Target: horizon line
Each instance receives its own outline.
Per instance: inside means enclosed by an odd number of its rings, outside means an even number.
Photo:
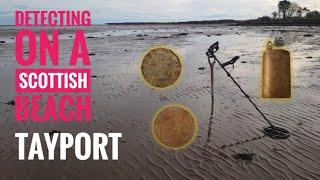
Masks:
[[[90,25],[99,25],[116,24],[166,24],[183,23],[202,22],[206,22],[223,21],[241,21],[254,20],[252,19],[239,20],[237,19],[216,19],[212,20],[206,19],[208,20],[196,20],[178,21],[124,21],[112,22],[98,23],[94,23]],[[0,21],[0,26],[15,26],[15,24],[14,23],[10,24],[2,24]],[[46,25],[42,26],[38,25],[31,25],[29,26],[38,27],[48,27],[51,25]],[[78,26],[79,25],[74,25],[74,26]],[[69,26],[72,27],[74,27],[73,26]],[[22,27],[21,25],[20,27]]]

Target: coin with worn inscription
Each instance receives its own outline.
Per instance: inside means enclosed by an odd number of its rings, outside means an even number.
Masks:
[[[170,105],[162,109],[155,115],[152,126],[153,134],[156,141],[162,145],[168,148],[177,149],[185,147],[192,142],[195,136],[197,129],[197,121],[195,117],[191,111],[184,107],[179,105]]]
[[[157,47],[149,50],[144,56],[142,60],[141,69],[142,75],[146,82],[152,86],[158,88],[165,88],[170,86],[177,82],[181,74],[182,68],[181,60],[180,59],[178,55],[171,49],[167,47]]]

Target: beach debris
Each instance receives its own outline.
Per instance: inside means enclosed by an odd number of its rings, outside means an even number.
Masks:
[[[179,33],[174,35],[178,36],[185,36],[189,34],[190,33]]]
[[[89,56],[95,56],[97,54],[93,53],[88,53]]]
[[[110,37],[112,35],[110,34],[106,35]]]
[[[255,156],[256,158],[256,154],[254,153],[236,153],[238,154],[231,155],[234,159],[239,160],[248,161],[252,161]]]
[[[7,102],[1,102],[1,103],[11,106],[15,106],[15,104],[16,104],[14,100],[11,100]]]
[[[282,34],[289,32],[289,30],[282,30],[284,29],[278,31]]]
[[[243,64],[249,63],[246,61],[241,61],[242,65]]]
[[[85,38],[90,39],[91,39],[98,38],[93,36],[89,36]]]
[[[157,39],[166,39],[170,37],[168,36],[161,36],[157,37]]]
[[[169,101],[169,98],[165,96],[161,96],[160,98],[159,96],[160,101],[163,101],[161,102],[165,101]]]
[[[10,101],[5,104],[13,106],[15,105],[15,101],[13,100]]]
[[[149,35],[146,34],[140,34],[136,35],[136,37],[145,37]]]
[[[9,38],[12,39],[16,39],[13,37]]]
[[[134,38],[136,39],[132,39],[135,40],[146,40],[143,38]]]
[[[215,36],[221,36],[223,34],[219,33],[214,33],[216,34],[207,34],[208,37]]]
[[[52,136],[56,133],[60,134],[62,132],[57,130],[53,130],[49,132],[49,136]]]
[[[219,148],[224,149],[228,146],[226,144],[224,145]]]
[[[6,42],[1,40],[0,43],[0,44],[4,44]]]
[[[177,34],[173,34],[169,37],[177,37],[182,36],[186,36],[190,33],[179,33]]]
[[[312,59],[314,57],[310,56],[305,57],[308,59]]]
[[[205,70],[205,67],[200,67],[197,69],[201,70]]]
[[[116,170],[113,170],[112,173],[113,176],[115,176],[119,174],[120,173]]]
[[[95,75],[90,76],[93,78],[97,78],[99,76]]]
[[[313,35],[311,34],[305,34],[302,36],[307,37],[313,37]]]
[[[11,100],[7,102],[4,102],[0,101],[0,103],[11,106],[15,106],[16,102],[15,104],[15,100]]]

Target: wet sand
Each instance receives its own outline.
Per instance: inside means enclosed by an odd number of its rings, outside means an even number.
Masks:
[[[92,85],[92,122],[88,124],[84,123],[16,123],[14,117],[14,107],[0,103],[1,120],[0,125],[0,179],[161,179],[272,179],[319,179],[320,175],[320,40],[319,27],[246,27],[203,25],[199,26],[193,25],[156,25],[144,26],[105,26],[91,27],[86,33],[89,52],[96,54],[91,57]],[[68,151],[67,161],[18,161],[18,150],[17,141],[14,137],[14,132],[49,132],[53,129],[74,134],[81,132],[122,132],[124,137],[119,144],[119,161],[78,161],[72,151]],[[274,101],[260,99],[262,52],[268,39],[282,34],[292,57],[293,79],[292,99],[288,101]],[[174,151],[165,149],[154,141],[151,134],[151,124],[154,114],[160,107],[173,103],[179,103],[191,109],[199,121],[199,130],[194,142],[184,150]],[[139,79],[138,66],[141,53],[145,52],[150,46],[163,44],[175,47],[184,57],[184,68],[182,80],[175,88],[163,91],[154,90],[147,86]],[[220,49],[216,56],[222,61],[226,61],[237,55],[241,56],[231,73],[274,124],[287,129],[292,133],[288,140],[274,140],[264,136],[261,129],[267,125],[232,82],[227,78],[222,70],[216,66],[214,118],[210,119],[210,72],[205,51],[215,41],[220,41]],[[13,81],[16,64],[14,54],[14,40],[10,32],[14,27],[3,26],[0,34],[0,38],[6,42],[0,45],[0,101],[7,102],[14,98],[15,92]],[[60,58],[65,61],[62,65],[67,63],[73,41],[70,32],[66,30],[61,36]],[[252,162],[233,158],[236,153],[255,153]],[[314,37],[304,37],[310,33]],[[206,67],[199,71],[198,67]]]

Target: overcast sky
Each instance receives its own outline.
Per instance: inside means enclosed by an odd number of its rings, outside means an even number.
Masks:
[[[98,24],[102,24],[108,22],[133,22],[152,21],[156,22],[171,21],[210,20],[221,19],[246,19],[255,18],[266,15],[270,15],[272,11],[276,11],[278,0],[1,0],[0,5],[0,24],[13,24],[14,16],[13,12],[17,10],[82,10],[87,9],[91,11],[93,23]],[[320,0],[293,0],[302,6],[313,10],[315,9],[320,10]]]

